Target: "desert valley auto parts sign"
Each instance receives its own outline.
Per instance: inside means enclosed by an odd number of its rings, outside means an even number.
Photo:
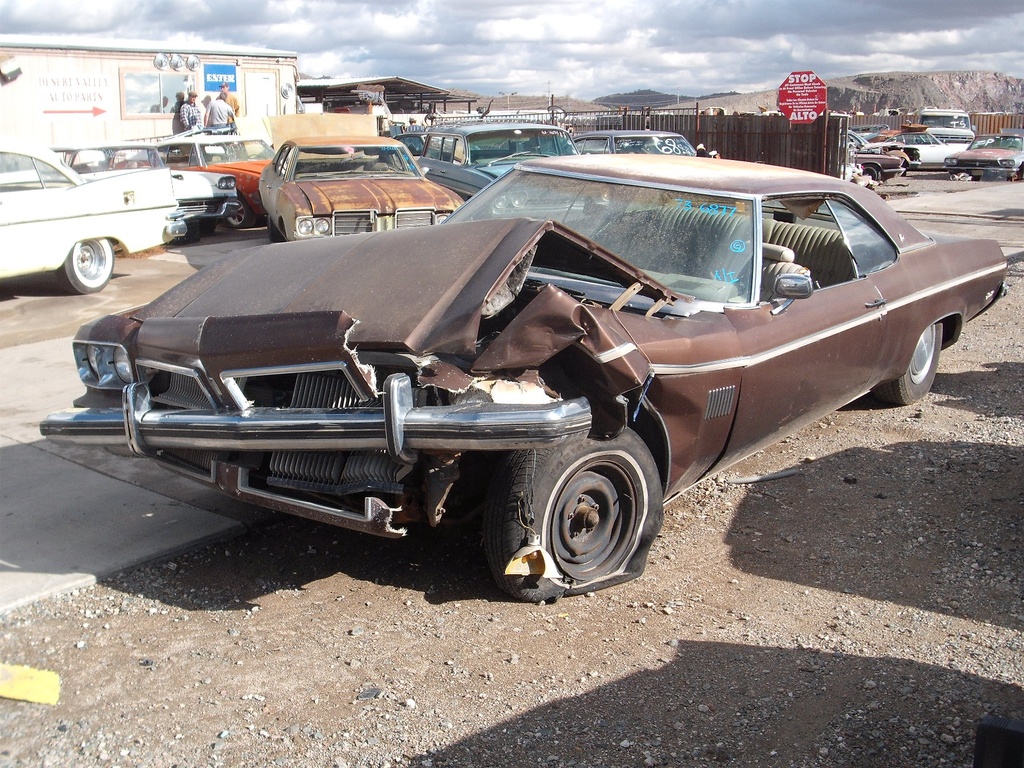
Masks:
[[[791,73],[778,88],[778,108],[792,123],[812,123],[827,110],[827,85],[812,71],[802,71]]]
[[[119,110],[118,93],[113,80],[106,76],[85,76],[68,73],[40,76],[37,81],[40,106],[42,113],[50,118],[68,118],[85,116],[96,117],[112,112],[116,114]]]

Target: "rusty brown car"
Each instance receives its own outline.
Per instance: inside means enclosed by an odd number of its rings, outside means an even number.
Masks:
[[[270,242],[298,240],[439,224],[461,204],[462,199],[451,191],[426,179],[404,144],[391,138],[346,136],[288,140],[280,146],[273,160],[261,173],[259,184],[260,196],[268,217],[267,227]]]
[[[871,191],[830,177],[761,165],[683,158],[636,155],[591,155],[526,161],[474,197],[441,226],[241,250],[195,275],[146,306],[84,325],[74,341],[74,355],[87,391],[70,410],[48,416],[40,428],[49,439],[109,446],[160,462],[256,505],[383,536],[402,536],[411,528],[480,521],[486,559],[499,586],[517,600],[540,601],[595,590],[638,576],[662,521],[664,500],[867,392],[888,403],[908,404],[924,396],[933,384],[941,348],[954,343],[967,323],[1003,295],[1006,263],[995,241],[930,237],[914,228]]]

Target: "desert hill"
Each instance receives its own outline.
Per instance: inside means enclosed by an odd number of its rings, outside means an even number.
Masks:
[[[868,73],[826,80],[830,109],[834,111],[871,114],[897,110],[901,113],[913,112],[925,106],[958,107],[973,112],[1024,112],[1024,80],[996,72],[978,71],[943,71],[939,72],[898,72]],[[756,112],[760,109],[775,109],[777,92],[773,90],[742,94],[714,94],[698,97],[682,97],[680,106],[706,108],[717,107],[729,112]],[[637,91],[638,103],[629,104],[626,98],[633,94],[617,94],[593,100],[599,104],[610,106],[674,106],[678,96],[650,91]]]

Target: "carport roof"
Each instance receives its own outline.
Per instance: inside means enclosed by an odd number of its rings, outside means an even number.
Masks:
[[[385,76],[353,79],[314,78],[305,78],[298,80],[297,87],[300,93],[305,92],[309,93],[315,90],[348,92],[360,85],[383,86],[388,96],[397,96],[404,95],[420,97],[433,97],[440,98],[450,96],[450,90],[440,88],[397,76]]]

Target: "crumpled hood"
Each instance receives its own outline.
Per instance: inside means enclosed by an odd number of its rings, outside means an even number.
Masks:
[[[261,246],[240,251],[198,272],[132,315],[139,320],[164,317],[190,318],[258,316],[337,312],[355,321],[346,343],[357,348],[391,349],[420,354],[444,352],[461,355],[474,355],[483,308],[535,245],[549,243],[542,251],[558,253],[558,257],[585,261],[589,273],[626,285],[641,282],[643,294],[662,297],[667,291],[635,268],[595,247],[592,243],[555,222],[524,219],[510,219],[453,224]]]
[[[455,210],[462,201],[446,189],[426,180],[416,178],[392,179],[382,177],[300,181],[285,185],[284,190],[288,197],[298,203],[296,192],[300,191],[308,203],[310,212],[315,215],[327,215],[336,210],[352,210],[371,209],[383,214],[390,214],[401,208],[428,208],[434,210],[448,212]]]

